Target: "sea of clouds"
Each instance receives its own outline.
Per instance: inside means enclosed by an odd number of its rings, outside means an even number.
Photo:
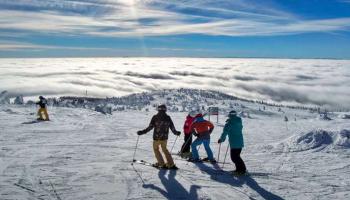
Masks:
[[[0,91],[7,90],[12,96],[21,95],[32,97],[40,95],[51,96],[61,96],[65,95],[84,96],[87,90],[88,96],[103,97],[119,96],[160,89],[190,88],[216,90],[240,97],[251,99],[256,99],[274,102],[294,104],[329,106],[333,108],[350,108],[350,60],[325,60],[317,59],[313,60],[293,59],[243,59],[203,58],[55,58],[31,59],[0,59]]]

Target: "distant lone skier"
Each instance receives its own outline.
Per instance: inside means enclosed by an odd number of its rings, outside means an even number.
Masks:
[[[159,105],[158,108],[158,113],[152,117],[151,121],[149,125],[146,129],[137,132],[138,136],[139,135],[145,134],[154,128],[153,137],[153,148],[155,156],[157,160],[157,163],[156,163],[152,166],[160,168],[177,169],[176,165],[175,165],[172,157],[167,148],[167,143],[169,131],[169,127],[175,135],[179,135],[182,133],[175,129],[174,125],[171,118],[166,113],[167,109],[165,105]],[[165,164],[163,157],[160,151],[160,147],[161,148],[163,153],[164,153],[167,163]]]
[[[47,101],[43,96],[39,96],[39,101],[35,103],[40,106],[40,107],[37,114],[38,116],[37,120],[44,120],[49,121],[49,116],[47,110]]]
[[[184,129],[184,142],[181,148],[180,155],[181,157],[186,158],[190,157],[191,153],[191,147],[190,149],[192,142],[192,134],[190,129],[193,122],[195,118],[195,113],[196,112],[192,111],[187,115],[185,122],[184,123],[183,131]]]
[[[193,135],[197,136],[197,137],[194,141],[191,146],[192,152],[192,156],[189,160],[189,161],[194,162],[208,161],[212,162],[216,162],[216,161],[213,156],[213,153],[210,147],[210,135],[212,132],[214,128],[214,126],[211,122],[204,119],[202,114],[200,113],[198,114],[197,114],[194,121],[191,126],[190,130]],[[200,160],[199,155],[197,148],[197,146],[201,145],[203,143],[206,152],[208,157],[203,159],[204,160]]]
[[[221,143],[225,141],[227,135],[229,138],[230,149],[231,159],[234,164],[235,164],[236,168],[237,169],[233,172],[235,176],[236,175],[242,175],[246,173],[246,167],[244,162],[240,156],[242,149],[244,146],[243,136],[242,131],[243,127],[241,118],[237,116],[237,112],[233,110],[229,113],[228,118],[224,127],[223,132],[219,140],[218,139],[218,143]]]

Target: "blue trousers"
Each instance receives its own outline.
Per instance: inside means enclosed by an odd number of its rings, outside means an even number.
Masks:
[[[195,159],[199,159],[199,156],[197,146],[201,145],[203,143],[205,150],[208,156],[209,161],[214,159],[213,157],[213,153],[209,145],[210,145],[210,139],[203,139],[197,138],[197,140],[196,138],[192,144],[191,143],[192,154],[192,158]]]

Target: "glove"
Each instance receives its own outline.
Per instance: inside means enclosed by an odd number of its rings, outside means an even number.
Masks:
[[[180,131],[176,131],[174,134],[178,136],[182,133]]]
[[[137,131],[137,135],[141,135],[144,134],[143,131]]]
[[[195,132],[192,134],[197,137],[200,135]]]
[[[218,142],[219,144],[223,142],[221,139],[218,139]]]

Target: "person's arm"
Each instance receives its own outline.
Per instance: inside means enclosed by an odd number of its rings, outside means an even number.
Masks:
[[[214,126],[210,121],[208,124],[209,133],[211,134],[214,128]]]
[[[227,122],[224,127],[223,132],[221,135],[220,140],[219,138],[219,143],[220,143],[225,141],[228,134],[230,130],[230,126],[228,122]]]
[[[183,127],[183,131],[185,132],[185,130],[189,128],[187,120],[186,120]]]
[[[243,128],[242,118],[241,120],[240,118],[239,123],[239,127],[241,131]]]
[[[139,136],[140,135],[145,134],[154,128],[155,122],[155,116],[153,116],[149,125],[146,129],[142,130],[137,132]]]
[[[190,133],[197,137],[199,136],[199,135],[196,129],[197,125],[196,123],[192,123],[190,129]]]
[[[171,131],[176,135],[180,135],[182,133],[179,131],[177,131],[172,120],[170,116],[168,117],[170,118],[168,118]]]

